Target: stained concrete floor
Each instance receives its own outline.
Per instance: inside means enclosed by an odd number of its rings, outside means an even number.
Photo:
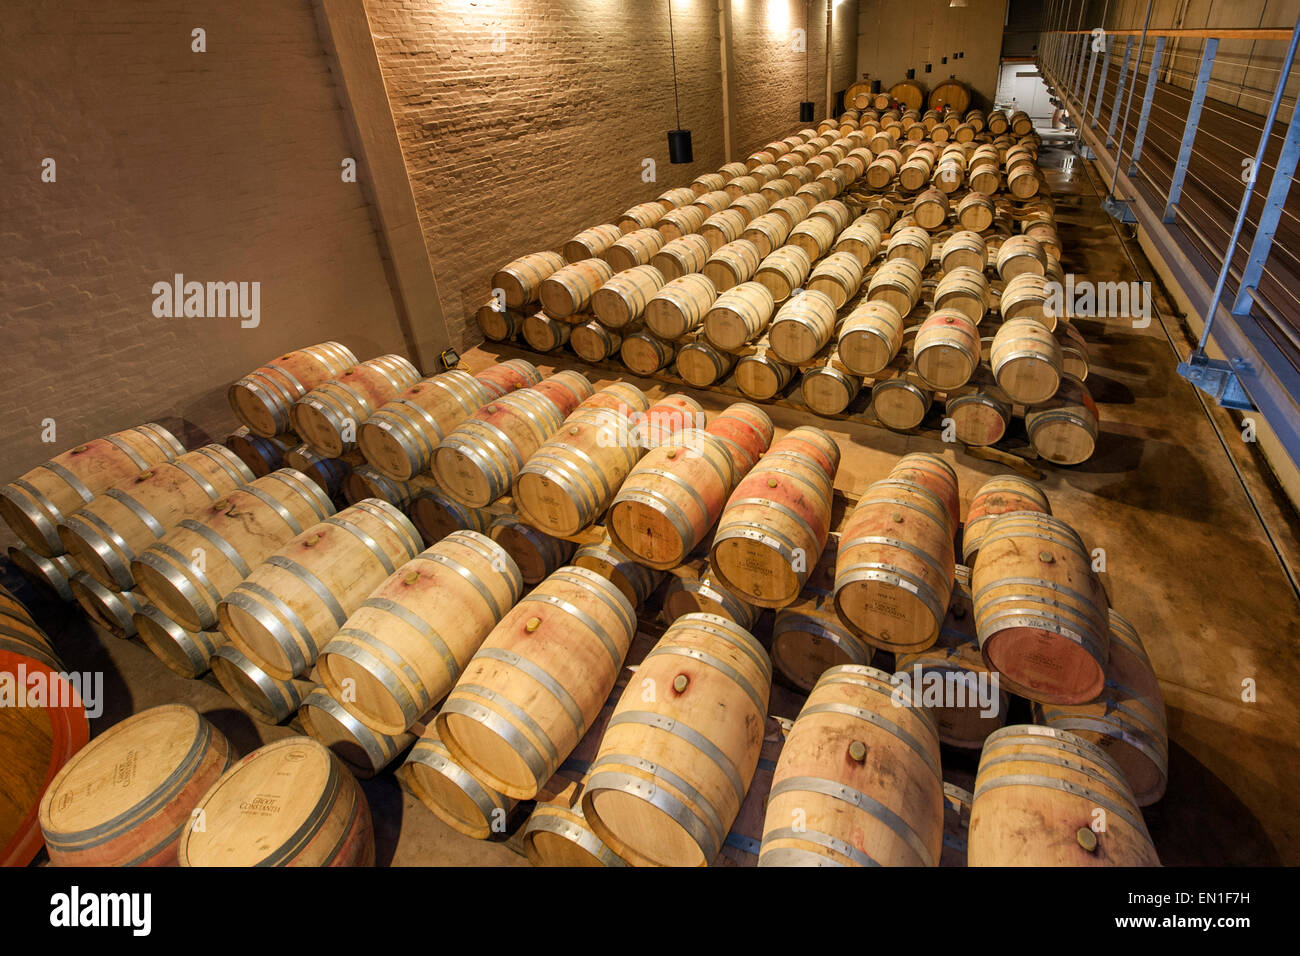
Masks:
[[[1075,468],[1045,468],[1042,480],[1057,513],[1108,555],[1104,580],[1114,606],[1137,625],[1161,681],[1168,710],[1171,758],[1168,794],[1144,812],[1163,862],[1171,865],[1300,863],[1300,831],[1294,813],[1300,777],[1296,732],[1300,727],[1300,605],[1244,488],[1250,487],[1285,556],[1296,566],[1296,519],[1227,412],[1204,409],[1191,387],[1177,376],[1169,335],[1185,353],[1184,334],[1166,300],[1156,296],[1161,315],[1145,330],[1125,320],[1080,322],[1093,358],[1089,383],[1101,411],[1101,436],[1095,457]],[[164,668],[140,642],[119,640],[87,624],[75,608],[40,598],[4,563],[0,579],[27,599],[69,669],[104,671],[107,710],[91,727],[94,734],[144,707],[186,701],[208,716],[242,753],[296,731],[257,723],[239,711],[213,680],[185,681]],[[376,822],[379,863],[395,865],[528,865],[507,844],[475,842],[447,828],[387,775],[363,784]],[[1081,163],[1062,171],[1063,152],[1047,151],[1044,162],[1056,196],[1065,270],[1103,282],[1149,278],[1150,268],[1133,246],[1129,254],[1098,202],[1096,177]],[[921,450],[943,455],[959,471],[964,507],[986,478],[1009,470],[922,435],[902,435],[852,422],[822,421],[844,450],[836,487],[855,495],[883,476],[901,454]],[[471,370],[506,357],[528,357],[545,370],[584,367],[569,356],[554,360],[491,344],[470,351],[464,358]],[[806,415],[791,407],[767,407],[780,431],[806,422]],[[710,391],[686,389],[713,413],[732,400]],[[973,757],[944,753],[956,777],[969,780]],[[622,374],[654,397],[667,392],[663,384]],[[1257,687],[1253,703],[1242,700],[1247,678]],[[612,373],[587,369],[597,383],[613,380]],[[780,710],[792,711],[798,700],[785,694]],[[1230,440],[1226,449],[1215,430],[1216,422]]]

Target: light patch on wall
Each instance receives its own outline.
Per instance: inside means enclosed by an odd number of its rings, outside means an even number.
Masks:
[[[784,33],[789,29],[791,21],[790,0],[769,0],[768,9],[768,25],[772,32],[779,33]]]

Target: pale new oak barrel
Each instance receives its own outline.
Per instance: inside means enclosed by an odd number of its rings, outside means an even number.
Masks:
[[[217,647],[209,662],[212,673],[227,694],[245,713],[262,722],[274,725],[283,723],[296,713],[305,695],[310,692],[311,682],[295,679],[283,680],[272,677],[245,656],[230,643]]]
[[[549,276],[565,265],[564,256],[553,252],[540,252],[524,256],[505,265],[493,276],[492,287],[503,291],[506,306],[513,309],[521,309],[537,300],[541,283]]]
[[[636,630],[635,609],[610,581],[584,568],[564,567],[552,575],[520,601],[493,630],[464,671],[436,719],[437,733],[455,759],[483,782],[502,793],[520,799],[534,797],[577,744],[614,685]]]
[[[478,839],[486,839],[494,833],[505,832],[507,819],[516,806],[516,801],[483,784],[456,762],[438,736],[434,726],[430,725],[416,742],[407,759],[396,773],[411,793],[442,821],[461,834]]]
[[[510,513],[494,517],[485,534],[502,547],[520,569],[525,584],[535,585],[566,564],[574,549],[573,543],[563,538],[554,537],[523,522]]]
[[[540,282],[565,266],[565,262],[572,264],[594,258],[598,258],[615,242],[623,236],[623,230],[618,225],[610,223],[593,226],[579,233],[562,246],[563,262],[536,283],[540,293]]]
[[[379,499],[366,499],[315,525],[282,546],[223,599],[217,610],[221,627],[234,645],[267,673],[282,680],[308,673],[322,648],[359,606],[397,568],[422,550],[418,534],[404,514]]]
[[[1087,387],[1075,377],[1063,373],[1059,388],[1051,398],[1026,411],[1026,428],[1035,451],[1044,458],[1057,464],[1073,465],[1089,459],[1095,450],[1099,433],[1098,410]]]
[[[856,374],[866,376],[873,375],[887,367],[900,350],[903,340],[903,320],[897,306],[883,300],[868,300],[855,308],[840,325],[837,350],[841,360],[848,369]]]
[[[335,342],[327,342],[292,351],[278,357],[231,384],[228,390],[228,401],[237,418],[255,434],[268,437],[287,432],[291,425],[291,412],[293,404],[313,389],[339,376],[359,361],[347,347]]]
[[[522,326],[522,333],[525,341],[529,347],[538,352],[545,353],[553,351],[566,343],[571,333],[571,325],[564,321],[553,318],[544,312],[539,312],[525,317]]]
[[[703,318],[703,333],[711,343],[723,351],[734,352],[763,333],[770,323],[775,306],[772,294],[762,283],[750,281],[733,287],[724,292],[711,304]]]
[[[616,274],[641,265],[647,265],[655,253],[659,251],[666,242],[665,236],[656,229],[647,227],[626,233],[600,255]],[[546,303],[545,289],[543,295],[543,303]]]
[[[581,784],[572,783],[553,800],[538,804],[521,830],[525,853],[533,866],[578,867],[623,867],[629,865],[601,842],[586,822],[581,805]]]
[[[358,779],[369,779],[384,769],[415,740],[414,734],[408,733],[389,735],[374,730],[348,712],[342,705],[325,691],[317,687],[303,700],[299,713],[299,718],[308,734],[331,750]]]
[[[117,637],[128,638],[135,635],[134,614],[143,607],[142,598],[132,590],[115,591],[101,584],[83,570],[74,574],[70,581],[70,588],[76,601],[91,619]]]
[[[814,411],[823,415],[834,415],[842,413],[859,393],[862,386],[861,378],[845,372],[838,367],[838,354],[834,352],[826,358],[826,364],[805,369],[801,379],[801,394],[806,405]]]
[[[1062,521],[1049,515],[1030,512],[1012,512],[995,518],[983,536],[973,569],[972,586],[979,639],[987,663],[999,671],[1008,690],[1043,703],[1074,704],[1094,700],[1103,689],[1109,650],[1109,628],[1106,593],[1091,566],[1091,555],[1077,534]]]
[[[60,538],[77,565],[105,586],[119,591],[135,586],[130,566],[138,554],[163,537],[179,521],[245,483],[254,480],[253,473],[233,452],[221,445],[211,444],[181,455],[171,462],[162,462],[104,491],[74,514],[64,519],[59,529]]]
[[[675,353],[674,345],[650,334],[640,332],[628,336],[624,339],[620,348],[620,358],[625,366],[636,375],[648,376],[672,363]]]
[[[420,374],[412,364],[400,355],[389,354],[355,365],[337,377],[313,389],[294,403],[291,414],[293,429],[312,450],[327,457],[336,458],[356,447],[356,434],[366,420],[385,404],[419,380]]]
[[[466,371],[453,370],[416,383],[391,402],[383,406],[361,426],[358,438],[359,447],[369,464],[383,474],[395,480],[406,481],[429,470],[434,449],[447,433],[489,401],[493,395],[485,385]]]
[[[781,752],[769,796],[759,866],[937,866],[941,855],[943,830],[943,788],[938,737],[930,715],[912,702],[905,688],[893,685],[888,674],[865,665],[840,665],[824,673],[801,710]]]
[[[132,572],[140,592],[169,617],[191,631],[211,629],[217,625],[217,607],[222,598],[279,547],[307,527],[334,513],[334,506],[315,483],[293,469],[282,469],[233,491],[180,523],[132,563]]]
[[[689,384],[698,387],[706,387],[724,380],[736,363],[736,357],[730,353],[720,350],[704,340],[697,340],[683,345],[676,354],[675,367],[678,375]]]
[[[699,326],[718,295],[711,281],[699,273],[691,273],[674,279],[663,286],[647,304],[645,311],[645,323],[655,335],[667,339],[680,338]]]
[[[1051,332],[1042,323],[1032,319],[1015,319],[1004,322],[994,337],[990,357],[990,365],[999,385],[1015,402],[1030,405],[1046,402],[1056,394],[1061,383],[1063,355],[1059,344]]]
[[[982,273],[987,264],[987,246],[979,232],[967,229],[953,233],[942,245],[940,255],[940,263],[945,273],[961,267],[974,269]]]
[[[473,507],[485,507],[509,492],[519,470],[536,449],[561,425],[564,415],[552,400],[533,389],[525,389],[489,403],[451,432],[435,449],[433,469],[442,491],[462,504]]]
[[[235,757],[226,738],[194,709],[184,705],[165,705],[143,711],[105,730],[67,762],[46,790],[40,805],[40,822],[52,866],[176,866],[179,838],[192,824],[191,812]]]
[[[812,261],[804,250],[796,245],[784,245],[762,259],[754,275],[754,279],[766,287],[772,295],[774,302],[780,303],[790,298],[794,290],[801,287],[810,274],[812,267]]]
[[[589,308],[592,296],[596,290],[613,276],[614,270],[609,263],[602,259],[593,257],[574,262],[560,269],[541,282],[539,294],[542,307],[550,317],[562,319]]]
[[[167,430],[149,423],[82,444],[58,455],[0,489],[0,517],[29,548],[46,558],[65,553],[56,529],[61,520],[93,500],[96,495],[154,465],[172,460],[186,450]]]
[[[210,670],[210,661],[216,650],[227,642],[225,636],[219,630],[189,631],[168,617],[154,605],[147,605],[133,616],[137,634],[155,655],[173,672],[190,679],[198,678]]]
[[[663,574],[634,560],[616,546],[607,532],[601,541],[583,546],[573,555],[572,564],[599,574],[609,580],[620,590],[631,605],[639,608],[657,587]]]
[[[595,363],[606,360],[617,354],[621,345],[622,337],[620,333],[609,328],[593,320],[582,325],[573,325],[569,339],[569,345],[577,355],[585,361]]]
[[[621,858],[638,865],[709,865],[721,849],[755,773],[762,744],[773,671],[766,652],[749,632],[724,618],[693,613],[677,619],[644,660],[616,706],[582,792],[583,814],[594,833]],[[645,680],[653,680],[658,693],[648,702],[642,692]]]
[[[635,322],[645,311],[647,304],[665,285],[665,276],[652,265],[640,265],[614,275],[592,294],[590,304],[591,310],[600,322],[610,328],[621,329]]]
[[[322,744],[307,737],[292,737],[263,746],[238,762],[209,789],[199,804],[205,819],[205,829],[185,828],[178,852],[181,866],[373,866],[375,857],[373,829],[369,807],[357,781],[338,758]]]
[[[748,630],[752,630],[758,619],[760,610],[725,588],[712,581],[706,567],[699,577],[674,577],[665,590],[663,601],[663,609],[669,623],[687,614],[700,613],[715,615],[731,621]]]
[[[1126,618],[1112,610],[1110,614],[1110,654],[1106,669],[1106,685],[1097,701],[1073,705],[1037,705],[1035,709],[1038,721],[1056,729],[1071,732],[1106,752],[1122,769],[1140,807],[1159,801],[1166,791],[1169,757],[1167,719],[1161,690],[1144,647],[1135,629]]]
[[[704,430],[687,429],[672,444],[652,449],[630,472],[613,499],[604,525],[617,548],[649,567],[664,570],[680,565],[716,523],[736,479],[731,455],[721,441]]]
[[[765,607],[782,607],[794,601],[825,546],[828,535],[834,476],[841,456],[834,440],[822,430],[806,426],[797,428],[778,441],[751,472],[736,486],[721,516],[710,552],[710,564],[719,582],[750,602]]]
[[[402,566],[369,595],[322,650],[317,664],[320,681],[345,710],[383,734],[396,735],[407,731],[448,692],[486,636],[523,594],[524,581],[515,562],[496,542],[474,531],[457,531]]]
[[[979,749],[988,735],[1005,724],[1009,703],[1008,695],[997,688],[996,677],[983,659],[975,631],[969,567],[957,565],[950,605],[936,643],[926,650],[914,653],[901,653],[896,656],[896,672],[910,684],[916,701],[932,712],[941,742],[957,747]],[[935,694],[932,685],[944,688],[941,702],[930,703]]]
[[[769,346],[777,359],[792,364],[799,364],[811,360],[831,338],[834,333],[836,318],[836,306],[833,300],[824,293],[810,290],[792,298],[779,308],[766,335]]]
[[[975,323],[966,315],[954,310],[944,309],[932,313],[920,326],[913,341],[913,368],[923,384],[933,389],[944,390],[960,387],[968,382],[978,366],[980,359],[980,338]]]
[[[1045,727],[1016,725],[995,732],[986,740],[975,785],[968,840],[969,866],[1159,866],[1158,857],[1145,823],[1121,768],[1103,751],[1074,734]],[[1093,830],[1098,808],[1105,812],[1105,830]]]

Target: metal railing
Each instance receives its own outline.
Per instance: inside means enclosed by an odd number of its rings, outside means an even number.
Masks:
[[[1037,61],[1041,75],[1078,126],[1079,150],[1097,163],[1111,184],[1104,206],[1116,219],[1140,225],[1204,322],[1199,344],[1179,366],[1179,373],[1226,407],[1257,410],[1273,429],[1292,461],[1300,467],[1300,195],[1294,208],[1286,208],[1300,152],[1300,110],[1286,93],[1300,43],[1300,19],[1292,30],[1169,30],[1150,27],[1151,3],[1141,30],[1108,30],[1084,24],[1068,0],[1061,0],[1047,8]],[[1288,44],[1280,67],[1261,66],[1256,74],[1277,72],[1267,113],[1261,116],[1215,98],[1214,71],[1221,39],[1253,39]],[[1195,72],[1174,67],[1169,41],[1202,40]],[[1227,358],[1213,360],[1205,350],[1211,340]],[[1252,153],[1236,141],[1241,130],[1246,144],[1259,137]],[[1277,121],[1285,103],[1291,112],[1284,125]],[[1242,162],[1239,171],[1231,168],[1233,153]],[[1238,100],[1246,93],[1244,67]],[[1256,194],[1266,186],[1262,206]]]

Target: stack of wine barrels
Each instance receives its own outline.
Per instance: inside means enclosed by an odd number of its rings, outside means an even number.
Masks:
[[[1088,357],[1063,296],[1051,292],[1064,281],[1053,199],[1037,163],[1039,139],[1022,115],[969,109],[969,91],[955,80],[936,87],[929,108],[911,81],[896,86],[878,107],[865,90],[843,116],[766,145],[741,163],[733,163],[577,235],[558,253],[531,253],[504,266],[494,279],[494,301],[515,314],[485,307],[480,324],[494,341],[522,337],[536,351],[556,351],[568,340],[580,357],[596,363],[619,357],[629,371],[733,391],[758,401],[795,400],[819,415],[859,415],[887,428],[908,432],[929,419],[951,439],[974,447],[1006,440],[1012,416],[1024,417],[1030,454],[1059,465],[1076,465],[1093,455],[1098,439],[1098,412],[1085,383]]]

